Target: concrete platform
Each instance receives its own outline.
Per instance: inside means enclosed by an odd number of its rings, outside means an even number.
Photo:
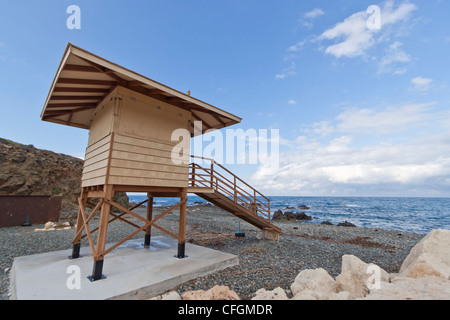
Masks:
[[[67,257],[71,255],[71,250],[59,251],[15,258],[13,264],[10,275],[11,279],[11,299],[24,300],[94,300],[117,299],[140,299],[155,296],[180,284],[204,275],[239,264],[238,256],[187,243],[186,248],[187,258],[179,259],[174,257],[177,251],[177,240],[169,237],[160,236],[152,238],[150,248],[144,248],[142,240],[130,240],[114,250],[105,257],[103,271],[106,278],[92,283],[87,277],[92,274],[93,261],[89,247],[82,247],[80,252],[81,258],[72,260]]]

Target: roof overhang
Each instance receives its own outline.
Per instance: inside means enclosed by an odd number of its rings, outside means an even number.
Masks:
[[[121,86],[183,109],[191,111],[194,121],[202,121],[202,132],[211,129],[219,129],[239,123],[242,119],[225,111],[150,79],[104,59],[69,43],[67,46],[46,100],[41,115],[41,120],[82,128],[89,130],[95,107],[117,86]],[[194,127],[192,123],[191,133],[194,137]]]

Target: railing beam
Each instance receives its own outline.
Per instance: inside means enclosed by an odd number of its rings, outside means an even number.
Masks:
[[[212,159],[195,156],[190,157],[206,160],[210,162],[209,168],[205,167],[193,162],[189,164],[190,172],[190,183],[191,187],[196,187],[205,188],[209,187],[214,190],[224,194],[231,198],[234,202],[245,207],[255,215],[259,213],[270,220],[270,200],[260,192],[238,177],[226,168]],[[225,177],[223,172],[230,175],[232,178]],[[223,169],[222,173],[218,172],[218,169]],[[263,199],[257,199],[258,195]]]

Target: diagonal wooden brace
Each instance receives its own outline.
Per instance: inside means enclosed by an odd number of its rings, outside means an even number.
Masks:
[[[73,242],[80,236],[86,225],[87,225],[94,215],[100,208],[103,203],[103,199],[101,199],[97,205],[94,208],[87,219],[85,221],[82,226],[80,230],[76,233],[74,237]],[[98,229],[99,228],[93,229],[95,230],[89,231],[92,233]],[[81,236],[83,237],[87,236],[85,235]],[[84,222],[84,218],[83,221]]]
[[[183,199],[177,204],[171,207],[150,221],[142,217],[128,209],[118,204],[111,200],[105,199],[105,202],[115,207],[120,210],[125,212],[146,223],[141,227],[140,227],[135,231],[112,246],[103,252],[103,256],[110,252],[140,232],[145,230],[149,226],[153,226],[168,234],[173,237],[179,239],[176,235],[161,227],[156,225],[155,222],[160,219],[164,216],[185,203],[186,203],[187,199]]]
[[[85,230],[86,228],[86,234],[88,238],[91,251],[94,256],[96,253],[96,251],[91,234],[86,217],[85,209],[83,205],[82,206],[82,202],[81,198],[78,198],[79,206],[80,206],[79,210],[81,210],[81,215],[84,225]],[[92,217],[94,215],[91,213],[90,217]]]

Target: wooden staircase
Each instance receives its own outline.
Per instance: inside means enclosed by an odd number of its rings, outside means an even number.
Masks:
[[[212,159],[190,156],[194,159],[203,159],[202,163],[206,161],[207,165],[191,162],[189,166],[189,183],[188,192],[193,193],[200,197],[229,212],[263,231],[263,238],[267,238],[278,241],[282,230],[271,222],[270,211],[270,200],[227,169]]]

